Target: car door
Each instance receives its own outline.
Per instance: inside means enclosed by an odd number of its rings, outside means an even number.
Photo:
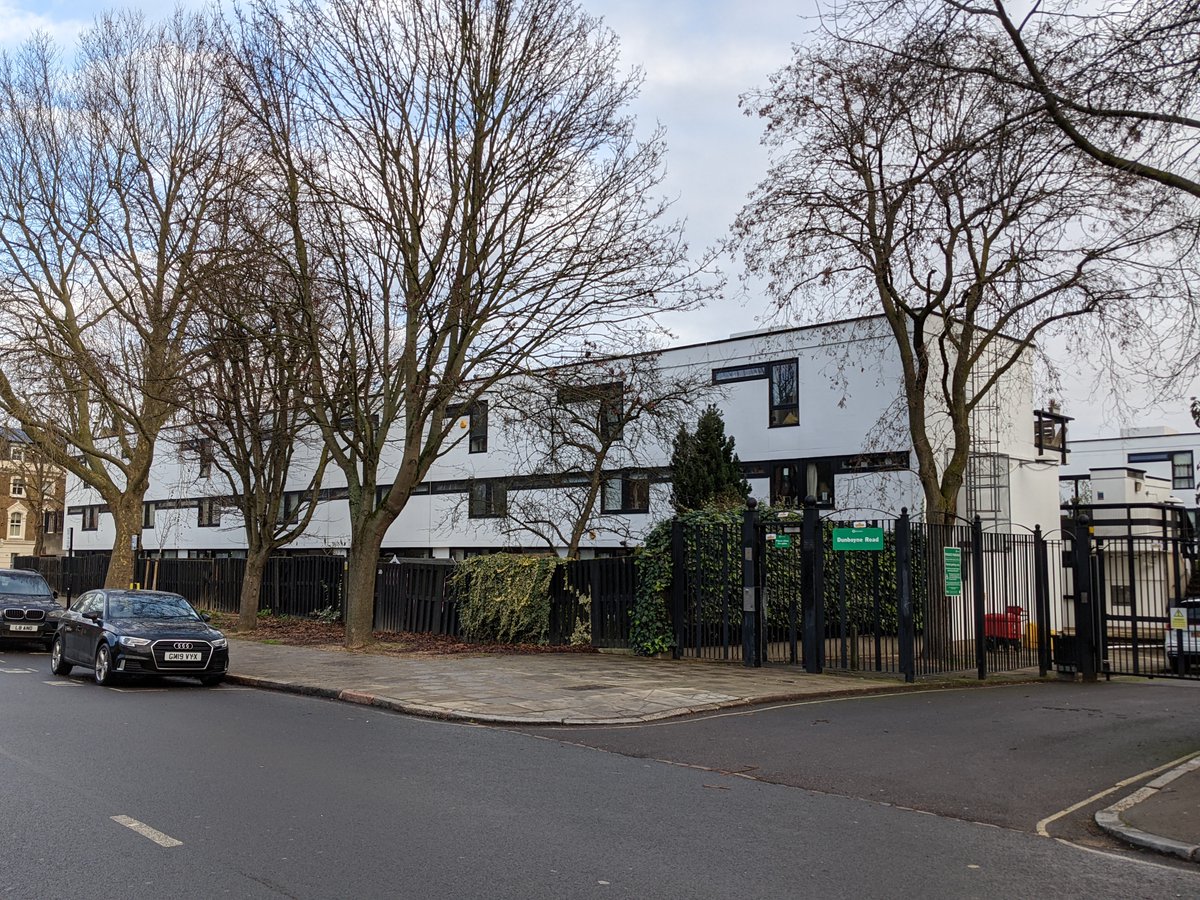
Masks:
[[[64,636],[63,649],[67,658],[73,661],[91,663],[90,645],[85,651],[84,643],[87,638],[84,627],[93,624],[83,617],[85,613],[102,609],[102,596],[97,591],[89,591],[81,595],[73,604],[60,625],[60,629]]]
[[[88,602],[81,611],[81,617],[77,627],[78,644],[76,654],[81,663],[89,664],[93,661],[95,649],[102,630],[102,624],[106,598],[104,593],[100,591],[91,592]],[[89,616],[99,616],[98,619],[89,618]]]

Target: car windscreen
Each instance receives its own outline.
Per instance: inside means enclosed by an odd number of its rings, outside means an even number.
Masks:
[[[158,595],[146,597],[122,596],[110,596],[108,604],[109,617],[115,619],[139,618],[144,619],[199,619],[198,615],[184,598],[165,595]]]
[[[7,573],[0,573],[0,594],[9,594],[26,595],[50,598],[52,593],[47,583],[40,575],[33,573],[11,572]]]

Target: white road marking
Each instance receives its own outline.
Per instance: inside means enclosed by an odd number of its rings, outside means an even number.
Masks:
[[[139,821],[124,815],[111,816],[111,820],[127,827],[165,848],[181,846],[182,842],[175,839]]]
[[[1108,789],[1097,793],[1050,816],[1043,819],[1037,823],[1036,830],[1037,834],[1044,837],[1050,837],[1047,828],[1053,822],[1070,814],[1138,781],[1175,767],[1195,757],[1200,756],[1200,754],[1193,752],[1177,759],[1120,781]]]
[[[42,683],[53,686],[70,686],[77,687],[82,686],[82,682],[72,681],[53,680],[55,681],[46,681]]]
[[[35,669],[21,668],[0,668],[0,673],[7,674],[31,674],[35,672]]]

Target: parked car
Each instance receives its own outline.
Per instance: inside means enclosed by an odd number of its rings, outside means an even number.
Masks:
[[[1177,610],[1182,610],[1186,617],[1187,629],[1172,629],[1169,624],[1165,632],[1164,643],[1169,664],[1172,669],[1177,666],[1179,653],[1181,648],[1185,659],[1200,657],[1200,597],[1188,597],[1167,611],[1169,620]]]
[[[96,684],[109,684],[118,676],[150,676],[179,675],[195,677],[208,686],[219,684],[224,678],[228,665],[228,641],[220,632],[209,625],[207,616],[201,615],[180,595],[162,591],[98,589],[83,593],[62,616],[51,650],[51,668],[55,675],[68,675],[75,665],[92,667]]]
[[[36,572],[10,569],[0,569],[0,644],[22,642],[40,642],[49,650],[63,609],[57,601],[57,593],[53,592],[43,577]]]

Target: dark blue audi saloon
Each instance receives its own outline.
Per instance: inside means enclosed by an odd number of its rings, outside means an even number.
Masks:
[[[198,678],[204,685],[211,686],[221,683],[228,667],[228,643],[226,638],[217,630],[180,595],[161,591],[98,589],[85,592],[61,616],[51,649],[51,668],[55,675],[68,675],[75,664],[92,668],[96,684],[107,685],[120,676],[186,676]]]

